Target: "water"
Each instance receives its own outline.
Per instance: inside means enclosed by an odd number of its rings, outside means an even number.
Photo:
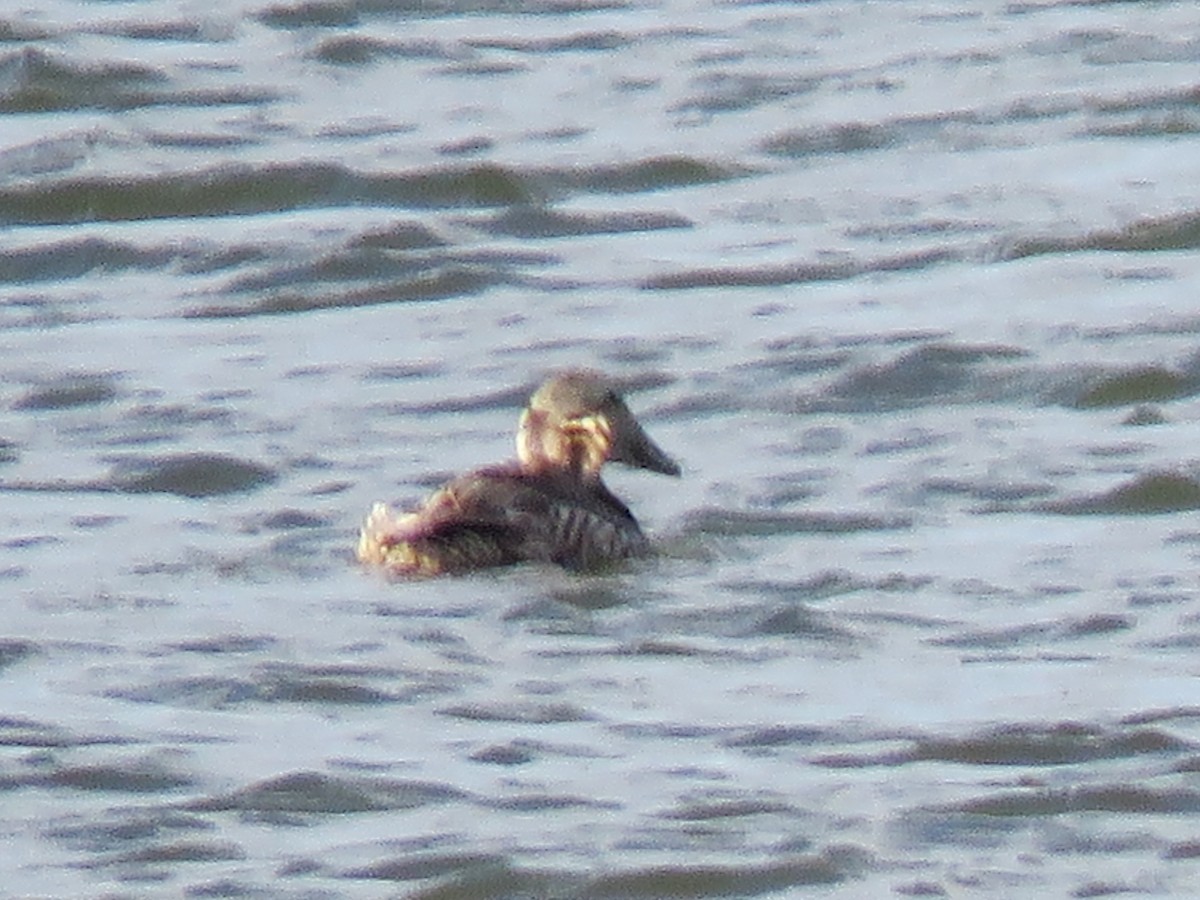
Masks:
[[[305,3],[62,2],[0,12],[0,582],[0,766],[3,896],[545,897],[1190,895],[1198,876],[1200,466],[1195,449],[1199,388],[1200,10],[1190,3]],[[398,584],[358,570],[349,556],[358,522],[377,498],[412,503],[448,474],[508,456],[521,400],[547,370],[596,365],[620,379],[650,435],[686,467],[681,481],[616,470],[610,475],[662,552],[617,574],[583,577],[537,567]]]

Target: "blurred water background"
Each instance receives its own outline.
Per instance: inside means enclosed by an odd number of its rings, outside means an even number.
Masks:
[[[1200,252],[1200,5],[1066,0],[727,2],[668,0],[11,0],[0,12],[0,889],[2,897],[1064,897],[1193,895],[1200,880]],[[414,501],[449,473],[509,457],[520,403],[546,371],[578,364],[615,375],[650,434],[685,465],[682,481],[614,470],[610,478],[662,551],[656,559],[597,577],[529,567],[454,579],[396,584],[355,567],[348,551],[372,500]]]

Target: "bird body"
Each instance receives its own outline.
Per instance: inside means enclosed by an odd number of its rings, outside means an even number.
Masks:
[[[604,376],[588,371],[573,371],[552,377],[536,391],[522,414],[517,440],[518,460],[461,475],[435,491],[417,511],[398,515],[384,503],[376,504],[363,526],[357,550],[359,560],[398,574],[431,575],[460,572],[527,561],[554,563],[573,570],[589,570],[649,553],[650,545],[628,507],[610,491],[599,476],[603,464],[611,460],[676,476],[680,467],[652,442]]]

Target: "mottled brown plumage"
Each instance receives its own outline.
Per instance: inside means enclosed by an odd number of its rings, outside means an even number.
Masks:
[[[518,461],[461,475],[436,491],[418,511],[397,516],[386,504],[376,504],[361,531],[357,552],[359,560],[400,574],[433,575],[529,561],[552,562],[573,570],[585,570],[649,553],[649,544],[629,509],[603,485],[599,472],[606,461],[616,461],[670,475],[679,475],[679,467],[647,436],[610,383],[600,374],[588,371],[572,371],[550,378],[534,394],[522,414],[517,439]]]

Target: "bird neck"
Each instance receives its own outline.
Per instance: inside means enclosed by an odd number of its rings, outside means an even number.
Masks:
[[[533,474],[559,473],[584,481],[598,481],[601,468],[609,456],[611,445],[606,427],[599,427],[597,418],[589,417],[570,421],[564,425],[552,422],[549,414],[542,410],[526,409],[522,415],[517,438],[518,457],[524,470]]]

